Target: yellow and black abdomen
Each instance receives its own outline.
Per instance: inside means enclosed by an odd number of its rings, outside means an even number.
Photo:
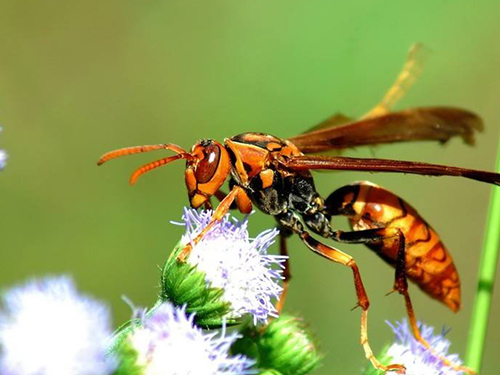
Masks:
[[[389,227],[397,228],[404,234],[406,255],[405,259],[407,276],[421,288],[425,293],[447,305],[452,310],[457,312],[460,308],[460,280],[452,258],[437,233],[418,213],[411,205],[392,193],[378,186],[368,182],[362,181],[341,188],[330,195],[326,202],[330,214],[347,216],[354,231]],[[373,243],[367,245],[391,265],[395,265],[398,249],[398,244],[396,238],[389,238],[382,241]]]

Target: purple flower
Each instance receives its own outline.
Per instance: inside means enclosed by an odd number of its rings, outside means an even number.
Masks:
[[[4,375],[103,375],[110,374],[115,368],[114,361],[106,356],[108,341],[112,333],[109,312],[106,306],[91,298],[78,293],[70,277],[52,277],[39,280],[34,280],[8,291],[2,295],[3,305],[0,309],[0,373]]]
[[[250,369],[254,362],[242,355],[230,356],[228,352],[231,345],[238,337],[236,334],[226,335],[223,331],[220,335],[215,332],[205,333],[193,324],[194,313],[187,317],[184,308],[177,308],[169,303],[163,303],[142,320],[142,324],[132,330],[128,337],[128,342],[137,354],[136,365],[140,368],[143,375],[242,375],[255,373]]]
[[[419,325],[422,336],[432,347],[432,351],[425,348],[420,342],[416,340],[406,319],[401,322],[396,322],[395,326],[388,322],[387,323],[392,329],[395,334],[396,338],[395,342],[388,349],[386,355],[392,358],[393,363],[400,363],[404,364],[407,370],[405,375],[457,375],[462,374],[462,372],[444,364],[439,356],[445,358],[455,365],[460,365],[461,361],[457,354],[448,354],[450,343],[445,337],[447,331],[443,329],[441,333],[437,335],[434,334],[434,328],[421,323]]]
[[[222,300],[230,303],[231,309],[226,318],[238,318],[246,314],[253,314],[254,323],[261,322],[266,322],[269,316],[277,317],[277,312],[271,300],[279,298],[282,291],[279,282],[282,278],[282,269],[286,256],[267,255],[267,248],[273,243],[279,231],[275,229],[264,231],[253,240],[249,238],[247,227],[247,220],[239,221],[226,215],[224,219],[218,223],[207,234],[193,249],[188,259],[188,263],[205,273],[205,280],[210,287],[223,289]],[[191,209],[185,209],[183,217],[186,232],[180,243],[187,243],[196,237],[199,232],[208,224],[212,216],[212,211],[203,211],[199,213]]]

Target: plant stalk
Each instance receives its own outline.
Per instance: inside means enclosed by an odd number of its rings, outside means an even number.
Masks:
[[[494,186],[492,190],[484,242],[479,268],[478,283],[471,321],[466,357],[466,364],[475,371],[480,372],[487,331],[495,277],[495,273],[497,264],[500,247],[500,186]],[[496,172],[500,174],[500,144],[497,151]]]

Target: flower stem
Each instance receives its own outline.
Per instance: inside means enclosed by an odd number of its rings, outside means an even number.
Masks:
[[[489,209],[483,249],[480,262],[477,292],[475,299],[468,342],[466,358],[466,364],[473,369],[478,372],[480,371],[487,329],[493,290],[496,268],[500,246],[500,187],[493,186]],[[496,164],[496,171],[500,173],[500,144],[499,146]]]

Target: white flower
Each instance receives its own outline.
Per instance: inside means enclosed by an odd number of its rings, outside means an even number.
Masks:
[[[212,287],[224,289],[223,300],[231,303],[231,311],[227,318],[238,318],[248,313],[252,314],[255,322],[267,322],[268,316],[277,317],[277,312],[271,299],[277,299],[282,291],[279,281],[282,277],[282,263],[286,260],[285,256],[267,255],[267,249],[273,242],[279,231],[275,229],[264,231],[252,240],[248,237],[247,220],[231,222],[228,214],[224,219],[216,224],[199,243],[194,246],[187,262],[206,274],[206,282]],[[212,215],[212,211],[203,211],[199,213],[191,209],[185,209],[183,217],[187,230],[181,242],[188,243],[208,224]]]
[[[0,150],[0,169],[3,169],[5,167],[7,156],[5,152],[6,151]]]
[[[422,336],[431,346],[433,351],[427,349],[414,337],[406,319],[401,322],[396,322],[395,326],[387,322],[392,329],[396,336],[396,342],[389,347],[386,355],[393,358],[393,362],[405,364],[406,370],[406,375],[458,375],[463,373],[449,366],[445,365],[439,357],[440,356],[445,358],[455,365],[460,365],[461,361],[457,354],[448,354],[450,343],[445,337],[446,331],[441,332],[438,336],[433,334],[434,328],[423,324],[419,326]]]
[[[136,364],[142,368],[142,375],[241,375],[253,373],[249,368],[253,365],[252,361],[241,355],[231,357],[228,353],[230,346],[236,339],[238,335],[224,336],[224,332],[219,335],[215,332],[205,333],[199,328],[193,325],[193,314],[186,316],[184,308],[176,308],[169,303],[164,303],[153,311],[151,315],[144,318],[141,325],[133,330],[128,337],[129,342],[137,354]]]
[[[2,294],[3,306],[0,310],[0,374],[5,375],[101,375],[110,374],[114,369],[114,362],[106,356],[107,345],[111,332],[110,315],[106,306],[91,298],[78,294],[73,283],[69,277],[53,277],[40,280],[34,280]]]
[[[5,151],[0,149],[0,170],[4,168],[6,164],[7,155]],[[0,128],[0,133],[2,130],[2,128]]]

